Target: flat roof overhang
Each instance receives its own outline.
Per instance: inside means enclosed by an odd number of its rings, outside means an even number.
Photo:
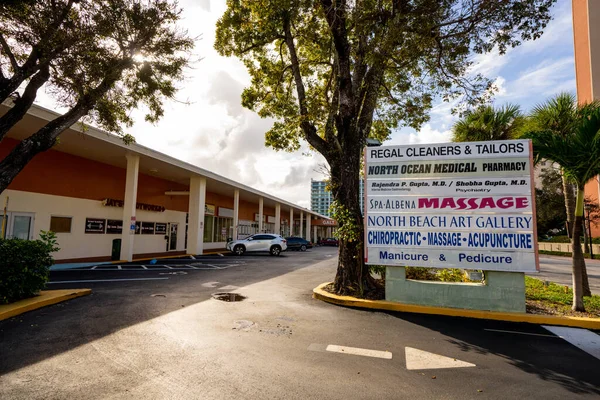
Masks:
[[[264,206],[274,208],[277,203],[281,204],[281,212],[284,220],[292,207],[295,213],[301,211],[317,218],[326,219],[329,218],[284,200],[239,183],[210,171],[201,168],[136,143],[126,146],[121,137],[88,125],[84,125],[78,122],[60,135],[60,142],[52,149],[62,152],[121,168],[126,169],[126,154],[136,154],[140,156],[139,173],[152,176],[180,184],[189,186],[190,178],[194,176],[206,178],[208,192],[233,198],[235,189],[239,190],[241,200],[257,204],[262,196]],[[24,140],[60,114],[37,105],[33,105],[21,121],[8,132],[8,137],[20,140]],[[0,104],[0,115],[4,114],[11,106],[4,103]]]

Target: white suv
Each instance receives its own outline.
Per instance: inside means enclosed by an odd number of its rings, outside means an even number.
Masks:
[[[287,250],[287,241],[281,235],[273,234],[267,234],[259,233],[240,240],[228,242],[226,248],[235,254],[240,256],[247,252],[268,252],[272,255],[279,256],[281,252]]]

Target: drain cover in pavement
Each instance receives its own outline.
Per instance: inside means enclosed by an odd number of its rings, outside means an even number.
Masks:
[[[215,293],[211,295],[214,299],[223,301],[228,302],[233,302],[242,301],[247,298],[237,293],[229,293],[226,292],[222,293]]]

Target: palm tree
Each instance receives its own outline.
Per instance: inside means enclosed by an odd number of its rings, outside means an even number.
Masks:
[[[536,162],[545,159],[553,161],[560,165],[566,180],[576,185],[577,190],[572,239],[573,299],[572,309],[576,311],[585,311],[583,301],[582,272],[585,266],[581,245],[582,224],[584,204],[584,192],[585,184],[596,177],[600,172],[600,107],[583,107],[580,113],[580,119],[574,128],[571,134],[560,136],[551,130],[535,131],[527,134],[523,137],[532,139],[534,154]]]
[[[573,134],[583,115],[587,114],[600,106],[597,102],[594,102],[582,105],[577,105],[575,96],[569,93],[562,92],[544,103],[535,106],[530,115],[528,123],[532,131],[548,131],[560,137],[565,137]],[[565,204],[567,215],[567,227],[570,234],[573,234],[573,224],[575,208],[576,204],[573,186],[568,183],[566,176],[562,174],[563,193],[565,198]],[[583,288],[585,296],[590,296],[591,292],[589,286],[585,263],[582,270]]]
[[[519,105],[507,104],[499,108],[495,108],[490,105],[485,105],[473,110],[467,111],[463,118],[453,125],[453,141],[457,142],[476,141],[504,140],[515,139],[520,135],[524,126],[526,119],[520,110]]]

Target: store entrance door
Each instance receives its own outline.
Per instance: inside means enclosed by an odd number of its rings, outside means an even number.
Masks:
[[[169,223],[168,230],[167,251],[173,251],[177,249],[177,239],[178,227],[178,223]]]
[[[34,213],[9,212],[7,215],[7,220],[5,236],[7,238],[16,238],[26,240],[33,240],[33,233]]]

